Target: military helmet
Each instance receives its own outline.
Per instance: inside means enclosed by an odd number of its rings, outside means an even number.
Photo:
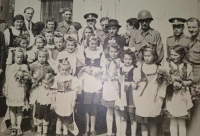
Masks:
[[[151,14],[148,10],[141,10],[138,14],[138,21],[145,19],[149,19],[153,20],[153,18]]]

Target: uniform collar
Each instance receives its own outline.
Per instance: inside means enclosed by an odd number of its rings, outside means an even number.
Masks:
[[[154,29],[150,28],[149,29],[147,32],[144,32],[141,28],[140,30],[141,34],[146,34],[144,35],[150,34],[152,37],[152,30]]]
[[[60,27],[65,27],[70,25],[71,23],[71,21],[67,22],[64,20],[63,19],[62,26]]]

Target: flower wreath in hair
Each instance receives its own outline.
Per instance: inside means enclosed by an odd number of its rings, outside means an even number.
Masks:
[[[132,60],[132,65],[135,67],[137,67],[136,62],[137,64],[137,61],[135,53],[135,47],[131,47],[125,46],[123,48],[124,50],[122,54],[121,55],[121,62],[125,63],[124,62],[124,55],[127,54],[131,56]]]

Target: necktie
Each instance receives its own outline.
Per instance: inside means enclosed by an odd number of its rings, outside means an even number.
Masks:
[[[28,22],[28,30],[30,30],[30,22]]]

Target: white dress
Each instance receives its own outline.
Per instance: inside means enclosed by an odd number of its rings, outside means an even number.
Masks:
[[[52,88],[56,89],[57,93],[56,94],[56,101],[55,105],[56,107],[55,112],[60,116],[70,116],[72,113],[74,108],[76,97],[77,91],[79,86],[77,78],[70,75],[66,76],[62,76],[59,75],[55,76],[55,80],[54,85],[50,88]]]
[[[193,103],[192,102],[190,93],[189,88],[186,88],[186,92],[185,90],[176,91],[175,93],[173,90],[173,95],[171,99],[167,99],[166,104],[167,109],[171,116],[172,115],[174,117],[182,117],[188,115],[188,110],[192,108],[193,107]],[[186,80],[193,80],[192,66],[189,64],[187,64],[187,68],[185,68],[185,71],[183,70],[184,68],[184,63],[181,64],[177,66],[172,61],[170,64],[170,68],[177,71],[179,68],[180,75],[181,75],[185,74],[183,73],[184,71],[186,75],[185,81]]]
[[[144,74],[142,75],[146,78],[146,82],[140,82],[139,85],[138,89],[134,91],[134,98],[136,109],[136,115],[147,118],[150,117],[156,117],[160,115],[164,97],[165,97],[166,88],[166,84],[162,83],[161,87],[159,87],[156,80],[158,75],[157,74],[156,72],[158,68],[158,66],[154,64],[150,65],[146,64],[142,64],[140,68],[139,66],[139,70],[141,68],[140,72]]]
[[[28,68],[27,65],[23,64],[19,65],[15,63],[11,65],[8,65],[6,71],[6,75],[5,92],[7,100],[7,105],[10,106],[15,106],[13,107],[18,106],[16,107],[20,106],[24,106],[24,102],[26,95],[26,88],[18,83],[15,79],[15,75],[18,70],[20,69],[28,72]]]

